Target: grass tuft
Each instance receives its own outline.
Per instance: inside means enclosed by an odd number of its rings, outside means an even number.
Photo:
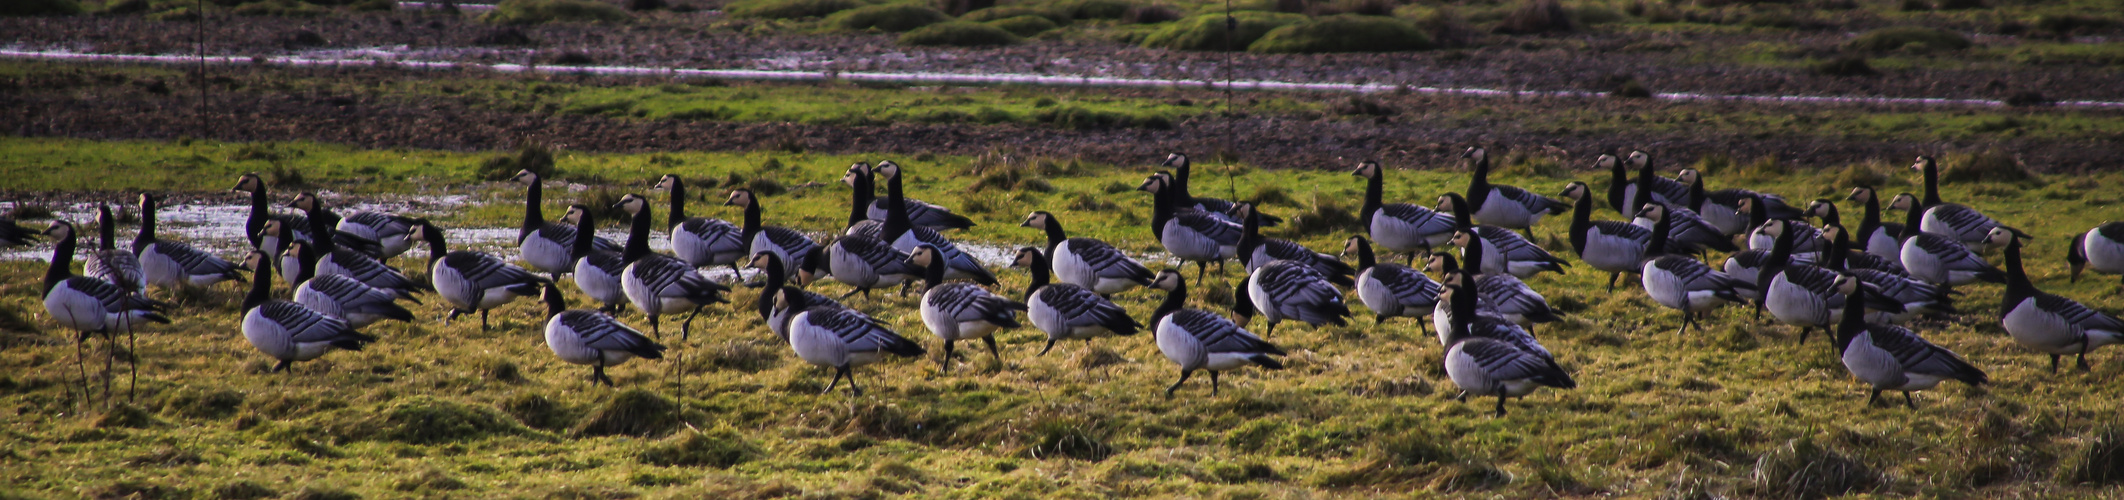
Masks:
[[[1247,47],[1248,52],[1276,54],[1295,54],[1411,51],[1429,49],[1432,45],[1428,36],[1413,24],[1396,18],[1354,15],[1338,15],[1275,28]]]
[[[120,403],[97,419],[94,425],[98,428],[128,428],[141,429],[161,427],[168,425],[151,413],[129,403]]]
[[[726,427],[718,427],[704,432],[693,432],[670,438],[644,451],[638,456],[638,460],[646,464],[676,467],[710,467],[725,469],[750,461],[764,454],[760,449],[738,433]]]
[[[984,24],[996,27],[1021,37],[1028,37],[1059,28],[1057,24],[1048,18],[1036,15],[1019,16],[988,21]]]
[[[1558,0],[1528,0],[1506,15],[1492,30],[1498,33],[1523,35],[1572,31],[1573,25],[1570,15]]]
[[[685,425],[679,405],[674,401],[644,389],[631,389],[617,395],[603,407],[599,409],[572,432],[578,436],[609,436],[620,435],[640,437],[662,437]]]
[[[863,7],[837,12],[826,19],[827,23],[840,29],[856,31],[871,30],[898,33],[950,20],[950,16],[940,11],[926,6],[907,4],[888,4]]]
[[[451,443],[477,439],[492,435],[513,435],[525,433],[526,429],[515,420],[491,407],[443,400],[424,395],[402,398],[379,414],[364,415],[357,420],[340,426],[334,433],[352,440],[372,439],[417,444]]]
[[[1901,26],[1877,29],[1863,34],[1846,43],[1845,48],[1856,51],[1873,52],[1905,51],[1910,52],[1926,52],[1938,50],[1961,50],[1971,46],[1972,42],[1958,33],[1939,29],[1913,26]]]
[[[392,482],[391,488],[396,491],[412,493],[423,493],[431,495],[442,495],[448,492],[465,489],[467,485],[462,481],[439,469],[429,468]]]
[[[1289,218],[1286,231],[1287,236],[1310,236],[1328,234],[1358,226],[1358,220],[1351,210],[1344,205],[1346,201],[1332,196],[1315,193],[1310,207],[1303,207],[1303,211]]]
[[[1245,11],[1232,13],[1238,24],[1228,42],[1226,35],[1225,17],[1221,14],[1209,14],[1190,17],[1165,26],[1147,36],[1142,43],[1142,47],[1175,50],[1204,51],[1245,50],[1269,32],[1278,28],[1308,21],[1306,16],[1293,14]]]
[[[706,363],[710,366],[724,370],[732,370],[747,373],[755,373],[771,369],[780,365],[784,358],[781,351],[768,344],[748,339],[734,339],[714,348],[707,353]]]
[[[1041,421],[1030,430],[1032,445],[1028,451],[1033,457],[1042,459],[1067,458],[1096,462],[1106,459],[1114,453],[1113,448],[1091,430],[1089,425],[1073,419],[1060,418]]]
[[[205,389],[194,387],[186,387],[177,390],[162,400],[160,409],[161,413],[185,418],[196,418],[217,419],[232,416],[240,409],[245,400],[244,393],[227,389]]]
[[[1754,467],[1753,486],[1759,494],[1777,497],[1810,500],[1874,491],[1883,486],[1884,480],[1877,471],[1863,463],[1817,444],[1812,438],[1802,438],[1789,441],[1759,458]]]
[[[744,18],[779,19],[791,19],[815,17],[822,17],[841,11],[865,6],[863,2],[856,0],[748,0],[731,4],[725,7],[725,11],[733,17]]]
[[[1958,158],[1951,158],[1953,162],[1941,172],[1940,179],[1943,184],[2007,184],[2040,183],[2039,177],[2027,169],[2010,154],[1994,150],[1988,150]]]
[[[553,178],[557,172],[552,150],[542,142],[526,141],[519,145],[513,155],[498,156],[487,160],[478,167],[476,174],[480,180],[491,181],[501,181],[508,180],[524,169],[539,175],[543,179]]]
[[[214,498],[229,500],[252,500],[277,497],[279,493],[272,489],[256,482],[248,480],[241,480],[225,484],[214,489],[212,493]]]
[[[541,395],[530,393],[520,393],[504,402],[500,408],[526,426],[538,429],[553,431],[563,430],[573,424],[574,415],[570,409]]]
[[[592,0],[503,0],[490,12],[479,19],[489,24],[510,25],[527,25],[560,22],[624,22],[632,17],[619,6]]]
[[[2081,445],[2065,458],[2059,473],[2060,480],[2069,483],[2105,486],[2124,483],[2124,433],[2112,425],[2092,432],[2082,440]]]
[[[1018,43],[1020,37],[998,27],[985,24],[965,22],[945,22],[927,26],[907,32],[898,38],[899,45],[911,46],[987,47],[1011,45]]]

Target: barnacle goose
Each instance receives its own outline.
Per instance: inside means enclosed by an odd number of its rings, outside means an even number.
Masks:
[[[341,224],[342,218],[330,209],[318,195],[312,192],[305,191],[300,193],[288,203],[286,207],[302,210],[304,222],[310,222],[313,227],[322,224],[322,228],[310,231],[309,237],[314,239],[322,235],[329,235],[336,247],[351,250],[380,261],[387,259],[382,242],[338,229]]]
[[[889,218],[890,210],[889,199],[876,197],[876,173],[868,164],[858,162],[852,165],[842,180],[852,188],[854,209],[871,224],[859,224],[857,219],[851,219],[851,229],[858,225],[868,227],[882,224]],[[965,229],[977,225],[973,220],[953,213],[947,208],[910,198],[902,198],[911,225],[937,230]]]
[[[1952,351],[1934,344],[1905,328],[1893,325],[1869,324],[1866,314],[1847,314],[1841,319],[1833,338],[1843,364],[1852,375],[1871,386],[1871,392],[1866,404],[1870,406],[1876,403],[1882,390],[1895,390],[1903,393],[1910,408],[1916,408],[1911,392],[1934,388],[1943,380],[1954,379],[1977,387],[1987,382],[1987,375]],[[1853,305],[1863,313],[1867,295],[1871,293],[1865,286],[1847,283],[1843,291],[1855,298]]]
[[[743,229],[727,221],[715,218],[686,217],[685,207],[688,197],[686,183],[676,174],[665,174],[653,188],[666,190],[669,197],[669,213],[667,217],[667,230],[670,234],[672,251],[678,257],[697,268],[728,265],[736,275],[738,269],[737,262],[746,257],[749,243],[743,237]]]
[[[1237,254],[1245,270],[1250,273],[1276,260],[1287,260],[1310,267],[1336,285],[1343,287],[1354,287],[1355,282],[1352,276],[1355,272],[1349,265],[1332,256],[1318,252],[1292,241],[1276,238],[1267,238],[1260,235],[1261,214],[1249,203],[1238,203],[1236,209],[1242,216],[1242,236],[1237,247]]]
[[[675,257],[653,253],[648,249],[647,236],[652,220],[651,209],[647,199],[635,194],[627,194],[616,205],[631,215],[628,243],[622,255],[627,265],[622,272],[622,288],[630,303],[649,317],[653,333],[660,338],[659,318],[663,315],[691,311],[682,324],[682,340],[690,338],[690,324],[703,306],[726,301],[720,296],[727,288],[703,277],[689,264]],[[757,213],[748,209],[748,221],[756,221]]]
[[[1916,226],[1921,232],[1949,237],[1980,253],[1994,248],[1994,244],[1988,236],[1992,228],[2004,227],[2000,223],[1973,208],[1963,205],[1943,202],[1938,192],[1939,172],[1935,160],[1928,156],[1919,156],[1910,168],[1922,171],[1925,185],[1924,197],[1921,207],[1922,217]],[[2028,237],[2018,230],[2008,227],[2008,231],[2018,237]]]
[[[147,282],[155,286],[167,288],[181,286],[209,286],[225,280],[243,280],[235,264],[181,242],[159,240],[156,235],[157,217],[156,213],[157,201],[153,195],[142,193],[138,198],[141,214],[141,228],[132,242],[132,248],[141,264]]]
[[[1071,283],[1050,283],[1049,261],[1038,248],[1026,247],[1019,250],[1013,266],[1027,269],[1031,278],[1024,301],[1027,307],[1027,316],[1036,328],[1047,334],[1048,340],[1038,355],[1044,355],[1060,340],[1083,339],[1088,344],[1094,338],[1112,335],[1125,336],[1134,334],[1142,327],[1121,308],[1091,289]]]
[[[1161,353],[1181,370],[1180,378],[1165,391],[1168,398],[1197,370],[1208,370],[1212,380],[1212,397],[1216,396],[1220,387],[1219,373],[1255,364],[1271,371],[1285,368],[1275,356],[1286,355],[1283,350],[1249,332],[1240,325],[1222,316],[1201,309],[1186,308],[1187,290],[1184,279],[1177,270],[1167,269],[1159,272],[1151,287],[1168,291],[1167,296],[1151,316],[1155,341]]]
[[[1915,196],[1903,192],[1892,200],[1889,208],[1906,210],[1907,219],[1899,261],[1910,276],[1935,285],[1952,286],[1979,281],[2003,283],[2007,277],[2002,271],[1987,262],[1973,250],[1953,237],[1909,229],[1920,227],[1924,207],[1917,204]]]
[[[0,217],[0,248],[28,245],[40,240],[38,232],[32,229],[18,225],[11,217]]]
[[[1676,334],[1684,334],[1692,324],[1701,332],[1703,327],[1695,320],[1698,315],[1728,304],[1743,301],[1736,291],[1746,285],[1688,256],[1669,254],[1667,248],[1672,220],[1668,217],[1667,206],[1663,204],[1649,204],[1637,215],[1655,221],[1641,273],[1643,285],[1648,296],[1664,307],[1681,311],[1684,319]]]
[[[760,270],[762,277],[760,294],[755,303],[757,313],[773,332],[785,340],[789,340],[786,324],[789,314],[819,307],[846,308],[843,304],[831,298],[789,284],[784,273],[786,268],[775,253],[762,251],[755,254],[750,260],[747,267]],[[776,302],[785,291],[794,295],[787,302]]]
[[[1173,257],[1183,261],[1196,263],[1198,267],[1198,281],[1202,280],[1209,262],[1217,262],[1221,271],[1225,260],[1236,256],[1238,242],[1243,230],[1240,225],[1200,210],[1182,207],[1177,195],[1167,179],[1154,175],[1139,186],[1139,190],[1151,192],[1155,198],[1151,227],[1153,234]]]
[[[582,293],[600,304],[599,311],[617,315],[628,301],[622,281],[627,262],[620,252],[596,249],[591,238],[576,238],[569,253],[575,260],[572,266],[571,278]],[[594,234],[596,218],[589,208],[581,204],[573,204],[562,218],[563,222],[575,225],[577,234]],[[628,243],[633,243],[633,239],[641,238],[646,246],[648,235],[646,231],[638,232],[630,231]]]
[[[1194,196],[1191,187],[1191,161],[1187,155],[1180,153],[1171,153],[1160,166],[1173,169],[1170,187],[1175,191],[1177,203],[1175,207],[1179,209],[1193,209],[1202,211],[1227,222],[1238,223],[1241,219],[1241,214],[1235,210],[1236,205],[1231,201],[1215,198]],[[1263,219],[1263,227],[1276,227],[1283,221],[1280,217],[1264,214]]]
[[[881,161],[875,171],[886,178],[888,183],[887,216],[879,239],[890,242],[893,248],[911,253],[920,245],[929,245],[935,247],[946,268],[946,279],[969,279],[983,285],[993,285],[997,283],[995,276],[971,255],[962,251],[948,239],[933,229],[915,225],[911,221],[903,189],[904,172],[900,166],[890,161]]]
[[[1560,214],[1569,209],[1569,205],[1561,201],[1543,196],[1510,185],[1494,185],[1487,180],[1492,166],[1486,149],[1479,147],[1470,147],[1461,157],[1473,160],[1472,172],[1466,193],[1473,219],[1484,224],[1520,230],[1531,236],[1531,227],[1538,225],[1543,216]]]
[[[1781,219],[1770,216],[1766,204],[1759,199],[1749,199],[1742,202],[1745,208],[1750,211],[1753,228],[1748,237],[1748,248],[1759,250],[1770,250],[1777,236],[1764,233],[1763,229],[1769,221],[1776,220],[1785,221],[1784,229],[1795,233],[1794,245],[1792,250],[1794,258],[1806,262],[1820,262],[1821,253],[1827,248],[1828,241],[1821,237],[1819,230],[1806,222],[1795,219]]]
[[[841,182],[851,188],[851,204],[844,235],[863,235],[876,238],[881,235],[883,227],[883,218],[872,219],[869,214],[870,208],[875,205],[881,208],[881,214],[889,215],[889,212],[883,212],[885,200],[876,198],[873,186],[874,182],[869,166],[865,163],[860,162],[850,165]]]
[[[1773,249],[1758,277],[1758,282],[1763,291],[1764,298],[1760,303],[1777,321],[1803,328],[1799,341],[1804,344],[1813,328],[1828,330],[1840,322],[1852,298],[1844,292],[1850,284],[1860,282],[1854,277],[1834,269],[1814,265],[1794,263],[1789,260],[1794,240],[1803,235],[1793,229],[1797,221],[1773,220],[1757,231],[1774,238]],[[1866,296],[1875,303],[1869,305],[1876,310],[1894,313],[1905,313],[1904,305],[1889,298],[1873,294]]]
[[[2109,274],[2124,274],[2124,223],[2109,222],[2075,236],[2068,250],[2067,260],[2071,267],[2071,281],[2076,282],[2082,272],[2090,268],[2098,273]]]
[[[238,182],[231,190],[250,193],[250,207],[246,220],[245,235],[251,243],[252,248],[265,251],[270,254],[285,250],[287,241],[280,241],[284,237],[307,242],[312,236],[307,229],[310,225],[305,215],[270,213],[268,207],[269,198],[267,186],[256,173],[247,173],[240,176]],[[334,236],[336,246],[348,248],[375,256],[381,253],[381,247],[372,239],[364,238],[354,234],[336,230],[331,232]],[[268,221],[278,221],[291,232],[278,235],[265,234]],[[339,222],[333,221],[327,228],[336,226]]]
[[[379,246],[377,257],[384,260],[392,259],[410,250],[414,243],[409,236],[414,219],[378,211],[363,211],[351,214],[339,220],[337,227],[338,231],[376,242]]]
[[[557,286],[550,282],[544,282],[540,292],[547,309],[548,320],[544,328],[545,340],[548,347],[560,360],[572,364],[593,366],[592,385],[602,383],[610,388],[615,382],[603,372],[605,367],[617,366],[637,357],[644,359],[661,359],[666,347],[644,336],[637,330],[600,311],[584,309],[569,310],[565,300]]]
[[[823,247],[803,233],[786,227],[776,226],[762,226],[763,202],[750,189],[734,189],[729,195],[725,205],[742,207],[743,219],[740,239],[747,242],[749,252],[754,253],[764,251],[776,253],[788,268],[784,270],[793,276],[797,271],[796,267]]]
[[[1632,182],[1626,176],[1620,163],[1610,167],[1611,181],[1608,194],[1611,207],[1626,216],[1634,216],[1644,203],[1682,204],[1688,201],[1690,187],[1678,181],[1655,175],[1655,168],[1646,152],[1634,151],[1627,156],[1627,163],[1637,169],[1637,180]]]
[[[298,241],[290,244],[283,254],[281,261],[293,267],[291,282],[296,284],[293,301],[318,312],[344,320],[352,327],[359,328],[387,319],[411,322],[414,318],[412,313],[394,301],[403,298],[418,304],[417,300],[399,290],[387,290],[374,288],[348,277],[340,275],[314,276],[314,267],[317,257],[309,243]]]
[[[2020,242],[2014,233],[2004,228],[1995,228],[1991,237],[1996,245],[2004,246],[2007,286],[2002,298],[2000,322],[2015,342],[2028,349],[2051,355],[2051,372],[2056,373],[2061,356],[2068,354],[2077,355],[2077,366],[2084,371],[2091,369],[2085,358],[2086,354],[2100,347],[2124,341],[2124,320],[2088,307],[2072,299],[2043,292],[2033,285],[2023,267]]]
[[[149,322],[168,324],[172,321],[161,313],[165,305],[148,298],[137,290],[127,289],[98,278],[72,275],[71,262],[77,248],[75,225],[65,221],[55,221],[41,233],[56,242],[51,260],[43,280],[42,296],[46,312],[62,327],[80,332],[76,339],[78,367],[85,363],[81,348],[92,334],[103,334],[107,342],[113,342],[113,333],[124,332],[130,334],[137,328]],[[81,376],[84,387],[88,383],[85,371]]]
[[[1518,233],[1497,226],[1473,224],[1470,214],[1470,204],[1457,193],[1448,192],[1440,197],[1437,212],[1452,214],[1459,228],[1481,237],[1484,241],[1483,249],[1485,253],[1477,271],[1482,274],[1509,274],[1523,279],[1531,277],[1544,271],[1562,273],[1569,263],[1552,255],[1546,250],[1534,244]],[[1452,242],[1457,245],[1465,245],[1456,234]],[[1478,263],[1468,263],[1472,269]]]
[[[530,264],[532,269],[547,273],[556,281],[560,274],[572,272],[575,259],[571,251],[574,241],[578,236],[574,226],[549,222],[542,216],[542,177],[538,174],[526,169],[516,174],[512,180],[526,184],[524,215],[517,240],[523,260]],[[595,247],[610,251],[621,251],[621,245],[611,240],[593,235],[581,235],[595,238]]]
[[[539,285],[553,282],[507,262],[487,253],[467,250],[448,251],[444,231],[426,220],[419,220],[409,236],[423,241],[428,245],[431,283],[437,292],[452,308],[444,320],[445,325],[457,316],[479,311],[482,331],[489,329],[488,314],[490,310],[522,297],[535,297],[540,294]]]
[[[1481,312],[1490,314],[1527,328],[1535,324],[1561,321],[1544,297],[1516,277],[1509,274],[1488,274],[1480,272],[1485,251],[1475,246],[1462,248],[1467,271],[1475,287]],[[1428,268],[1439,273],[1461,272],[1463,263],[1454,259],[1448,252],[1432,255]],[[1441,302],[1434,310],[1433,322],[1441,334],[1450,328],[1451,305]],[[1487,245],[1478,238],[1472,238],[1463,230],[1455,236],[1455,243],[1465,242],[1470,245]]]
[[[318,256],[313,272],[318,275],[344,275],[375,288],[401,290],[408,294],[432,289],[429,285],[412,280],[397,269],[384,264],[367,254],[340,247],[341,239],[321,235],[329,235],[332,226],[315,216],[303,219],[308,223],[309,240]],[[281,241],[288,241],[287,235],[302,232],[302,228],[284,226],[281,220],[271,220],[266,223],[266,233],[282,235]],[[298,197],[298,203],[305,203],[309,210],[319,207],[314,197],[307,197],[308,201]],[[280,251],[281,247],[267,250]]]
[[[1375,315],[1375,324],[1383,324],[1388,318],[1399,317],[1417,318],[1420,331],[1428,329],[1422,321],[1437,303],[1441,286],[1423,273],[1400,264],[1378,262],[1369,241],[1363,235],[1355,235],[1345,241],[1343,256],[1355,256],[1358,262],[1355,288],[1359,298]]]
[[[1902,324],[1921,314],[1953,314],[1958,312],[1953,305],[1950,291],[1897,273],[1871,268],[1850,266],[1849,259],[1867,257],[1872,255],[1849,250],[1849,235],[1841,226],[1828,225],[1823,230],[1832,243],[1823,266],[1829,270],[1845,272],[1872,288],[1872,293],[1903,304],[1902,312],[1869,309],[1867,322],[1879,324]]]
[[[1740,249],[1732,243],[1731,237],[1716,226],[1705,220],[1691,208],[1687,194],[1680,198],[1673,198],[1669,201],[1660,201],[1649,199],[1648,194],[1660,189],[1653,181],[1665,180],[1652,175],[1650,169],[1641,172],[1637,184],[1638,188],[1628,208],[1639,213],[1645,206],[1656,204],[1662,206],[1662,213],[1668,220],[1669,233],[1664,252],[1678,254],[1703,254],[1707,249],[1730,253]],[[1654,222],[1642,217],[1634,217],[1631,224],[1648,229],[1653,228]]]
[[[1901,223],[1882,221],[1881,216],[1881,201],[1876,190],[1870,187],[1861,186],[1853,189],[1847,199],[1864,203],[1864,210],[1861,222],[1853,238],[1857,245],[1857,249],[1893,262],[1901,267],[1901,244],[1907,227]]]
[[[872,236],[860,235],[844,235],[826,248],[831,278],[856,288],[842,296],[843,300],[860,292],[867,298],[873,288],[908,284],[920,279],[923,270],[907,264],[908,255],[894,248],[890,243]]]
[[[1757,200],[1764,204],[1768,218],[1791,219],[1801,217],[1800,211],[1791,206],[1782,196],[1738,188],[1731,188],[1706,192],[1700,172],[1694,169],[1685,169],[1677,174],[1676,181],[1690,186],[1688,205],[1694,207],[1698,214],[1728,236],[1734,236],[1743,234],[1760,224],[1751,222],[1750,210],[1741,204],[1741,200]]]
[[[1593,207],[1589,186],[1575,181],[1566,186],[1560,195],[1573,200],[1574,206],[1570,234],[1572,247],[1586,264],[1596,270],[1610,272],[1606,292],[1613,293],[1616,282],[1622,273],[1635,273],[1639,271],[1652,236],[1650,229],[1629,223],[1608,220],[1596,221],[1590,220]]]
[[[1269,324],[1263,336],[1273,336],[1273,330],[1283,319],[1295,319],[1316,327],[1324,324],[1347,325],[1350,312],[1340,290],[1323,275],[1304,263],[1277,259],[1255,270],[1245,278],[1239,286],[1234,308],[1242,324],[1246,323],[1253,312],[1259,311]]]
[[[992,333],[999,330],[1019,327],[1015,312],[1026,310],[1027,305],[994,295],[980,285],[962,282],[947,282],[946,259],[936,247],[925,243],[917,247],[910,257],[909,262],[924,269],[925,292],[921,300],[920,315],[927,328],[944,341],[944,355],[940,362],[942,371],[948,371],[953,358],[955,341],[980,338],[1000,363],[1001,357]]]
[[[284,371],[295,362],[317,359],[333,349],[358,351],[377,338],[353,331],[347,322],[293,302],[269,299],[272,277],[272,262],[263,251],[253,250],[246,262],[253,269],[252,288],[244,301],[241,329],[247,341],[255,348],[279,361],[272,369],[273,373]]]
[[[790,345],[803,360],[814,365],[833,368],[836,374],[824,392],[830,393],[842,378],[849,380],[853,395],[860,396],[862,391],[855,383],[851,368],[879,361],[887,354],[913,358],[923,356],[926,352],[919,344],[892,331],[885,323],[851,309],[828,306],[807,305],[802,297],[802,291],[794,288],[783,288],[775,307],[788,312],[785,328]]]
[[[1041,230],[1045,233],[1047,244],[1041,258],[1043,265],[1050,266],[1057,280],[1106,296],[1149,284],[1154,276],[1148,269],[1118,249],[1098,239],[1069,237],[1058,218],[1046,211],[1037,211],[1028,215],[1021,226]],[[1047,275],[1044,270],[1036,273],[1035,277]]]
[[[1498,397],[1495,414],[1500,417],[1505,415],[1504,402],[1507,397],[1524,397],[1542,386],[1570,389],[1577,386],[1568,371],[1561,367],[1550,354],[1523,331],[1509,323],[1475,314],[1477,298],[1466,289],[1465,275],[1457,274],[1448,277],[1449,282],[1442,296],[1457,312],[1452,315],[1450,327],[1440,333],[1445,349],[1443,363],[1448,376],[1463,392],[1456,398],[1464,403],[1469,395]]]
[[[1835,237],[1830,234],[1830,228],[1836,228],[1841,234],[1843,226],[1838,209],[1833,202],[1823,199],[1817,199],[1810,203],[1805,214],[1823,220],[1820,230],[1824,239],[1832,241],[1824,256],[1824,260],[1841,262],[1843,266],[1852,269],[1870,269],[1906,277],[1908,272],[1903,269],[1898,261],[1867,253],[1850,249],[1849,244],[1850,237],[1847,233],[1840,235],[1847,240],[1841,248],[1834,243]],[[1844,267],[1831,267],[1839,269]]]
[[[1383,204],[1383,169],[1377,162],[1368,160],[1361,163],[1351,174],[1366,179],[1365,199],[1359,213],[1360,223],[1371,239],[1387,250],[1406,254],[1405,265],[1413,265],[1417,251],[1429,252],[1432,248],[1446,244],[1457,226],[1451,214],[1442,214],[1420,205],[1403,203]]]
[[[120,250],[115,246],[114,229],[116,222],[112,216],[108,205],[99,204],[99,213],[97,217],[99,237],[97,247],[89,252],[84,260],[84,273],[91,278],[101,279],[128,290],[145,292],[147,285],[147,276],[138,257],[130,250]]]

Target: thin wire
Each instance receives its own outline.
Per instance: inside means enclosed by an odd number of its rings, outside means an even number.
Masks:
[[[1227,33],[1225,39],[1225,63],[1223,68],[1226,78],[1224,89],[1226,110],[1225,114],[1226,128],[1225,132],[1226,146],[1224,151],[1229,198],[1237,199],[1235,171],[1236,154],[1233,85],[1234,78],[1233,63],[1233,53],[1236,36],[1237,22],[1233,12],[1231,0],[1225,0],[1225,8]]]

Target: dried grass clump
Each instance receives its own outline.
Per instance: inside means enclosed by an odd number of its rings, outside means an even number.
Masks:
[[[1525,35],[1558,32],[1568,32],[1574,28],[1569,12],[1556,0],[1531,0],[1521,4],[1511,12],[1493,28],[1493,32],[1505,34]]]
[[[1950,158],[1951,162],[1943,170],[1940,177],[1941,183],[1952,184],[2015,184],[2036,182],[2040,180],[2037,175],[2027,169],[2010,154],[1997,151],[1983,151],[1959,158]]]
[[[1753,486],[1758,494],[1782,498],[1812,500],[1879,490],[1886,482],[1879,472],[1867,465],[1840,453],[1817,444],[1810,438],[1801,438],[1787,443],[1767,453],[1756,461],[1753,476]]]
[[[579,436],[605,436],[622,435],[640,437],[661,437],[683,427],[686,423],[682,415],[682,407],[672,400],[643,389],[631,389],[616,396],[607,404],[592,414],[581,424],[573,430],[573,434]]]

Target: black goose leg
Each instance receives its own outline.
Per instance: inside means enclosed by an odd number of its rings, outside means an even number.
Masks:
[[[833,379],[830,381],[829,386],[822,391],[822,395],[830,394],[837,386],[845,372],[845,367],[836,367],[834,373]]]
[[[2083,372],[2091,372],[2091,367],[2085,359],[2085,352],[2084,349],[2077,357],[2077,367]]]
[[[593,376],[592,381],[594,386],[601,383],[607,387],[615,387],[614,381],[604,373],[602,364],[593,365]]]
[[[1906,403],[1909,408],[1914,410],[1916,407],[1914,401],[1911,391],[1902,391],[1906,398]]]
[[[982,340],[994,358],[998,361],[999,365],[1003,362],[1002,361],[997,343],[992,335],[982,337]]]
[[[1500,418],[1506,415],[1505,402],[1507,398],[1503,391],[1499,391],[1494,417],[1500,417]]]
[[[1871,391],[1869,398],[1867,401],[1867,406],[1870,407],[1874,405],[1877,401],[1881,390],[1877,388]]]
[[[1196,281],[1198,283],[1202,283],[1206,273],[1207,261],[1198,261],[1198,277]]]
[[[1458,402],[1465,403],[1467,399],[1468,393],[1463,389],[1454,399]]]
[[[1610,274],[1611,275],[1607,285],[1607,292],[1612,294],[1621,273],[1615,272]]]
[[[452,320],[462,314],[460,310],[452,308],[442,321],[443,325],[447,327]]]
[[[1209,372],[1212,379],[1212,393],[1213,397],[1218,396],[1220,384],[1219,378],[1220,372],[1215,370],[1210,370]]]
[[[944,344],[944,354],[940,362],[940,372],[948,373],[950,364],[955,353],[955,341],[951,340],[946,340]]]
[[[1166,396],[1169,400],[1173,396],[1174,392],[1184,384],[1191,374],[1193,370],[1183,370],[1179,379],[1167,389]]]
[[[847,379],[850,384],[852,395],[858,397],[862,396],[862,389],[857,385],[850,368],[846,366],[843,366],[838,368],[842,375]]]
[[[269,373],[280,373],[289,371],[292,365],[292,360],[282,360],[272,368]]]
[[[489,310],[485,309],[480,310],[481,322],[481,331],[486,331],[490,329],[488,315]]]
[[[652,333],[659,339],[661,339],[659,318],[661,317],[656,314],[649,314],[645,313],[652,326]]]
[[[1268,326],[1263,336],[1264,338],[1268,337],[1273,336],[1273,332],[1278,322],[1276,321],[1269,321]]]
[[[837,300],[845,301],[859,292],[867,292],[868,288],[858,288],[847,293],[837,298]],[[868,297],[866,293],[866,298]]]
[[[2060,355],[2054,354],[2051,356],[2052,360],[2050,371],[2053,374],[2057,374],[2060,362],[2062,356]]]
[[[1043,356],[1051,350],[1056,344],[1056,339],[1050,338],[1045,346],[1036,356]]]
[[[696,307],[687,317],[682,323],[682,340],[690,339],[690,323],[698,314],[704,306],[702,305],[697,305]]]
[[[1811,333],[1812,327],[1803,327],[1802,333],[1798,343],[1805,344],[1808,338]]]

